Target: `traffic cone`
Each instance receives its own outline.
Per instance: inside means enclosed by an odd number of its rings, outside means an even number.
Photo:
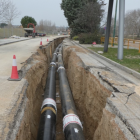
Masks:
[[[12,68],[11,79],[19,79],[17,68],[16,57],[17,56],[13,55],[13,63]]]
[[[19,77],[17,69],[16,57],[17,56],[13,55],[13,61],[12,70],[11,77],[8,78],[9,81],[19,81],[23,78],[21,76]]]
[[[42,45],[42,39],[41,37],[40,45]]]

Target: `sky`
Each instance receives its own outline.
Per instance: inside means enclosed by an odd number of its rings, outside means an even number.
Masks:
[[[140,8],[140,0],[125,0],[125,12],[127,12],[127,11],[136,9]],[[114,0],[113,13],[113,17],[115,14],[115,12],[116,0]],[[105,8],[105,9],[107,13],[108,7],[109,0],[105,0],[105,4],[106,2],[107,4]],[[118,4],[118,10],[119,8],[119,3]],[[117,13],[118,16],[120,14],[118,13]],[[119,0],[117,1],[119,2],[121,0]],[[117,11],[119,12],[119,10]]]
[[[68,26],[67,22],[65,16],[64,18],[63,10],[61,10],[60,5],[60,4],[62,0],[12,0],[13,2],[21,13],[18,18],[17,18],[13,21],[13,25],[20,25],[21,18],[25,16],[30,16],[34,18],[38,22],[43,19],[44,20],[49,20],[56,24],[56,26]],[[126,11],[140,8],[140,0],[125,0],[126,4],[125,12]],[[105,7],[106,13],[108,9],[108,5],[109,0],[105,0],[105,1],[107,4]],[[116,0],[114,0],[114,4],[113,15],[114,15],[115,8]]]
[[[51,23],[55,23],[56,26],[68,26],[67,22],[65,16],[64,18],[63,10],[61,10],[60,6],[61,0],[12,0],[14,4],[15,4],[17,8],[20,12],[21,14],[13,21],[13,25],[20,25],[21,18],[25,16],[30,16],[32,17],[38,22],[43,19],[44,20],[49,20],[53,22]]]

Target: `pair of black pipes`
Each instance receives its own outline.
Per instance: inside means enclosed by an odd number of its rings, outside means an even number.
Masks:
[[[44,100],[41,109],[41,119],[38,134],[37,140],[55,140],[56,136],[55,132],[56,126],[56,116],[57,110],[55,100],[56,102],[56,88],[55,77],[56,67],[57,51],[58,53],[58,70],[57,70],[59,74],[60,92],[62,106],[63,114],[63,130],[65,135],[65,139],[68,140],[85,140],[83,133],[82,126],[78,116],[77,117],[77,112],[75,106],[73,98],[69,85],[66,75],[65,70],[63,63],[62,54],[62,48],[60,44],[56,49],[53,55],[53,57],[50,65],[49,72],[47,79],[46,90],[45,88]]]

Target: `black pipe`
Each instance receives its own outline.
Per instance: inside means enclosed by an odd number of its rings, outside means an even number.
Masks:
[[[58,70],[59,76],[60,92],[62,106],[63,118],[63,130],[65,135],[65,139],[68,140],[85,140],[83,133],[82,126],[82,125],[77,114],[77,113],[73,97],[67,78],[65,71],[64,64],[63,66],[62,52],[62,48],[59,49],[58,60]]]
[[[61,47],[61,44],[59,44],[57,48],[55,50],[53,54],[53,57],[51,62],[53,62],[50,64],[56,63],[57,55],[58,52],[60,47]]]
[[[59,50],[59,46],[58,46],[55,51],[53,55],[53,56],[52,60],[50,64],[49,71],[47,79],[45,91],[44,96],[44,100],[42,104],[41,111],[41,116],[39,128],[38,133],[37,140],[55,140],[56,138],[56,114],[57,110],[56,105],[56,80],[55,82],[56,74],[56,67],[57,51]]]

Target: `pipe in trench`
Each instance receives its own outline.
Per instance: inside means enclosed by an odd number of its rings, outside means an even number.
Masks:
[[[38,133],[37,140],[55,140],[56,138],[56,115],[57,111],[56,102],[56,80],[55,82],[56,76],[56,65],[57,53],[59,49],[60,45],[56,48],[56,49],[53,55],[53,56],[52,60],[50,64],[49,71],[47,79],[45,91],[44,96],[44,100],[42,104],[41,111],[41,116],[39,128]]]
[[[58,70],[57,70],[59,74],[60,93],[62,106],[63,118],[63,129],[65,136],[66,140],[85,140],[83,133],[83,128],[78,116],[77,113],[74,101],[70,88],[65,71],[65,70],[62,57],[62,46],[59,50],[58,57]]]

